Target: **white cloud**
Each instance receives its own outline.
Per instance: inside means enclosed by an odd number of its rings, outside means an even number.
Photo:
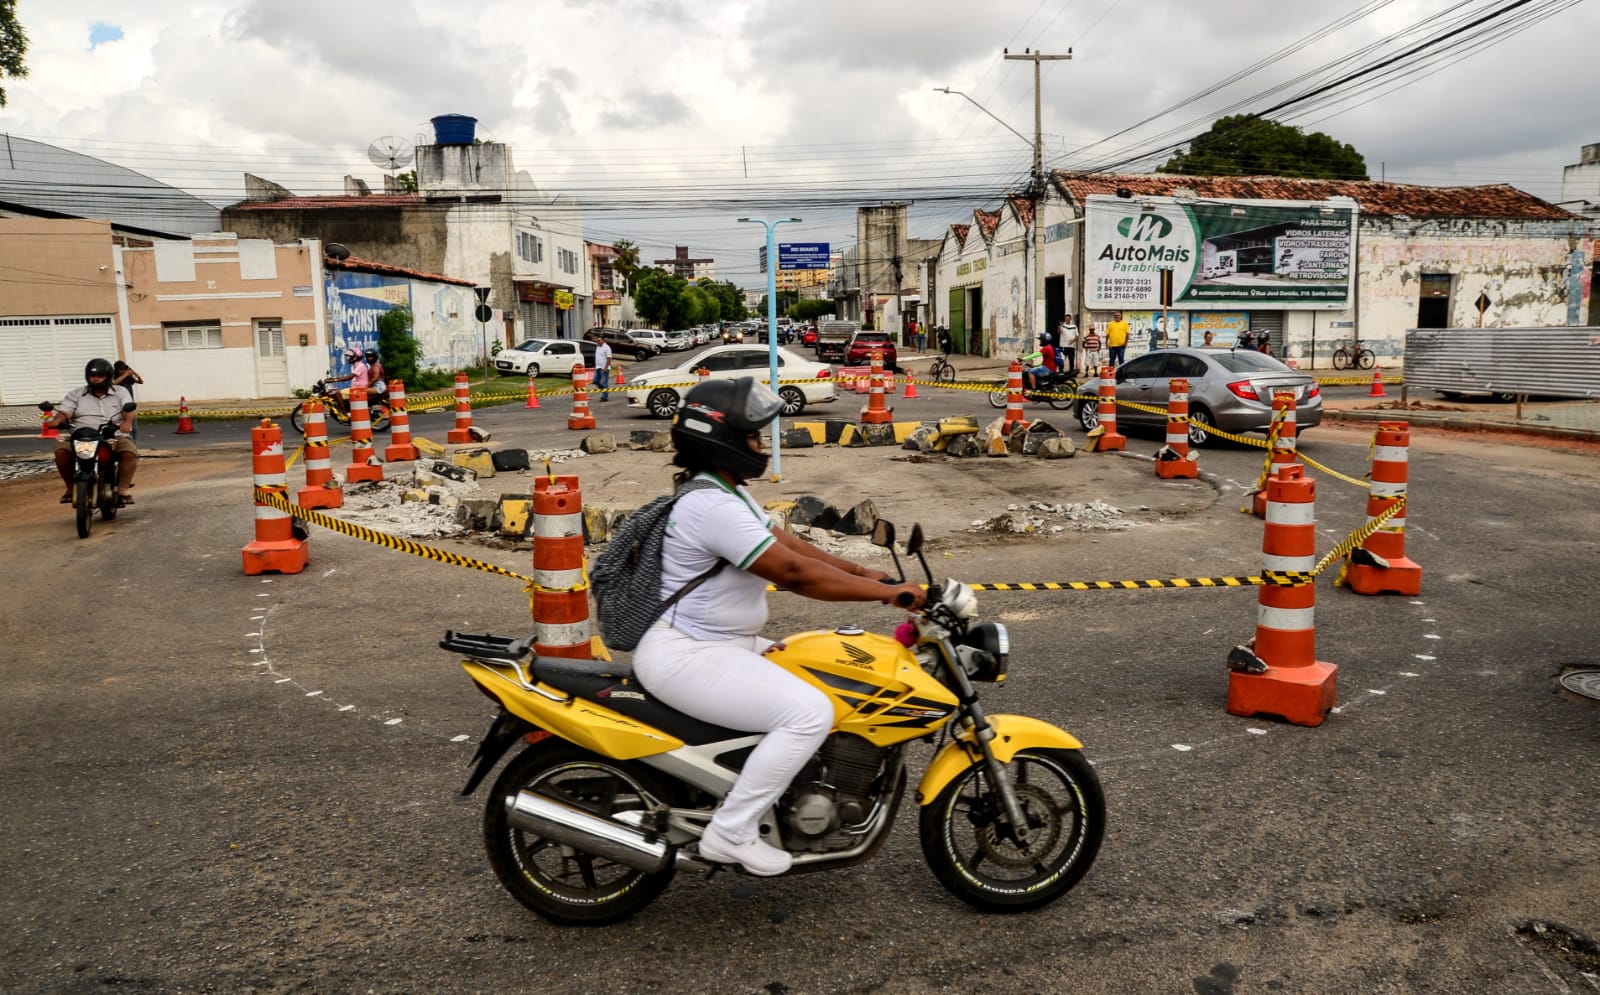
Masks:
[[[239,197],[247,168],[307,193],[336,191],[346,171],[377,180],[364,150],[378,136],[426,137],[433,114],[474,114],[548,193],[572,193],[587,202],[589,223],[603,238],[630,237],[664,256],[675,242],[706,255],[737,254],[746,273],[763,235],[732,220],[738,213],[802,214],[810,219],[786,238],[850,241],[848,204],[917,194],[917,235],[935,235],[962,216],[962,203],[933,203],[933,190],[957,196],[971,187],[989,206],[1030,167],[1029,145],[964,99],[931,92],[940,85],[964,91],[1017,132],[1033,133],[1033,67],[1001,59],[1001,49],[1075,50],[1073,61],[1046,64],[1042,74],[1044,143],[1052,165],[1086,165],[1202,130],[1227,107],[1449,8],[1449,0],[1392,0],[1364,20],[1166,118],[1068,156],[1195,94],[1356,8],[1262,0],[1142,0],[863,3],[858,0],[653,2],[649,0],[494,0],[467,6],[436,0],[149,0],[117,8],[122,39],[84,47],[106,9],[102,0],[24,0],[18,13],[31,38],[30,78],[9,81],[3,129],[102,156],[223,201]],[[1289,119],[1355,145],[1376,175],[1412,182],[1511,182],[1554,200],[1562,168],[1600,136],[1585,110],[1600,102],[1587,46],[1600,30],[1600,5],[1579,4],[1540,25],[1373,100]]]

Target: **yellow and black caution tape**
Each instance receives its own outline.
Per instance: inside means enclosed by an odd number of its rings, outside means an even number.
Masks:
[[[1394,503],[1349,535],[1325,555],[1314,568],[1313,573],[1319,573],[1335,560],[1348,556],[1364,541],[1404,509],[1406,502],[1405,495],[1396,498]],[[1343,581],[1343,572],[1335,583]]]
[[[257,501],[302,521],[351,537],[433,561],[504,576],[523,581],[530,586],[536,582],[532,578],[489,563],[350,523],[323,513],[295,505],[274,491],[258,487],[253,490]]]
[[[1374,375],[1362,377],[1317,376],[1313,377],[1319,385],[1357,385],[1366,386],[1372,384],[1375,379]],[[1396,384],[1404,382],[1404,375],[1399,373],[1392,375],[1385,373],[1383,379],[1384,384]]]
[[[969,584],[972,589],[980,591],[1098,591],[1152,589],[1239,588],[1263,585],[1267,580],[1258,576],[1244,577],[1203,577],[1199,578],[1097,581],[1040,582]]]

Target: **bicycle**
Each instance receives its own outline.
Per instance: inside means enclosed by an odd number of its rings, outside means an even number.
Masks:
[[[1351,342],[1339,346],[1334,353],[1332,359],[1333,365],[1336,370],[1345,369],[1372,369],[1375,364],[1375,355],[1372,350]]]
[[[954,382],[956,378],[956,372],[954,367],[949,361],[948,353],[937,357],[929,368],[929,376],[932,381]]]

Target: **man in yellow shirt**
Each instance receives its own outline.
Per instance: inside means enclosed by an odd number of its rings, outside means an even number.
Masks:
[[[1108,351],[1108,361],[1111,366],[1118,367],[1124,362],[1127,342],[1130,332],[1129,322],[1125,321],[1121,312],[1116,312],[1112,321],[1106,326],[1106,343]]]

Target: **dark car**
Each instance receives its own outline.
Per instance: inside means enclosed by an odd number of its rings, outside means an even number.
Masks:
[[[897,368],[897,348],[889,332],[868,330],[855,333],[846,350],[844,365],[853,366],[870,365],[873,353],[881,353],[885,368],[892,369]]]
[[[1234,349],[1177,348],[1154,351],[1126,362],[1115,371],[1117,400],[1153,407],[1155,412],[1117,405],[1117,427],[1142,426],[1154,429],[1165,425],[1170,379],[1181,377],[1189,380],[1189,411],[1191,418],[1233,434],[1269,431],[1273,392],[1286,390],[1296,394],[1296,429],[1302,431],[1320,424],[1323,412],[1319,386],[1314,378],[1270,356],[1252,350]],[[1087,430],[1098,425],[1097,404],[1086,401],[1078,403],[1078,421]],[[1188,441],[1193,447],[1207,443],[1210,434],[1191,421]],[[1100,381],[1094,378],[1080,385],[1079,394],[1097,394]]]
[[[639,341],[624,330],[600,326],[589,329],[584,335],[585,340],[597,343],[603,341],[609,344],[615,355],[628,356],[636,360],[653,357],[660,351],[649,344]]]

